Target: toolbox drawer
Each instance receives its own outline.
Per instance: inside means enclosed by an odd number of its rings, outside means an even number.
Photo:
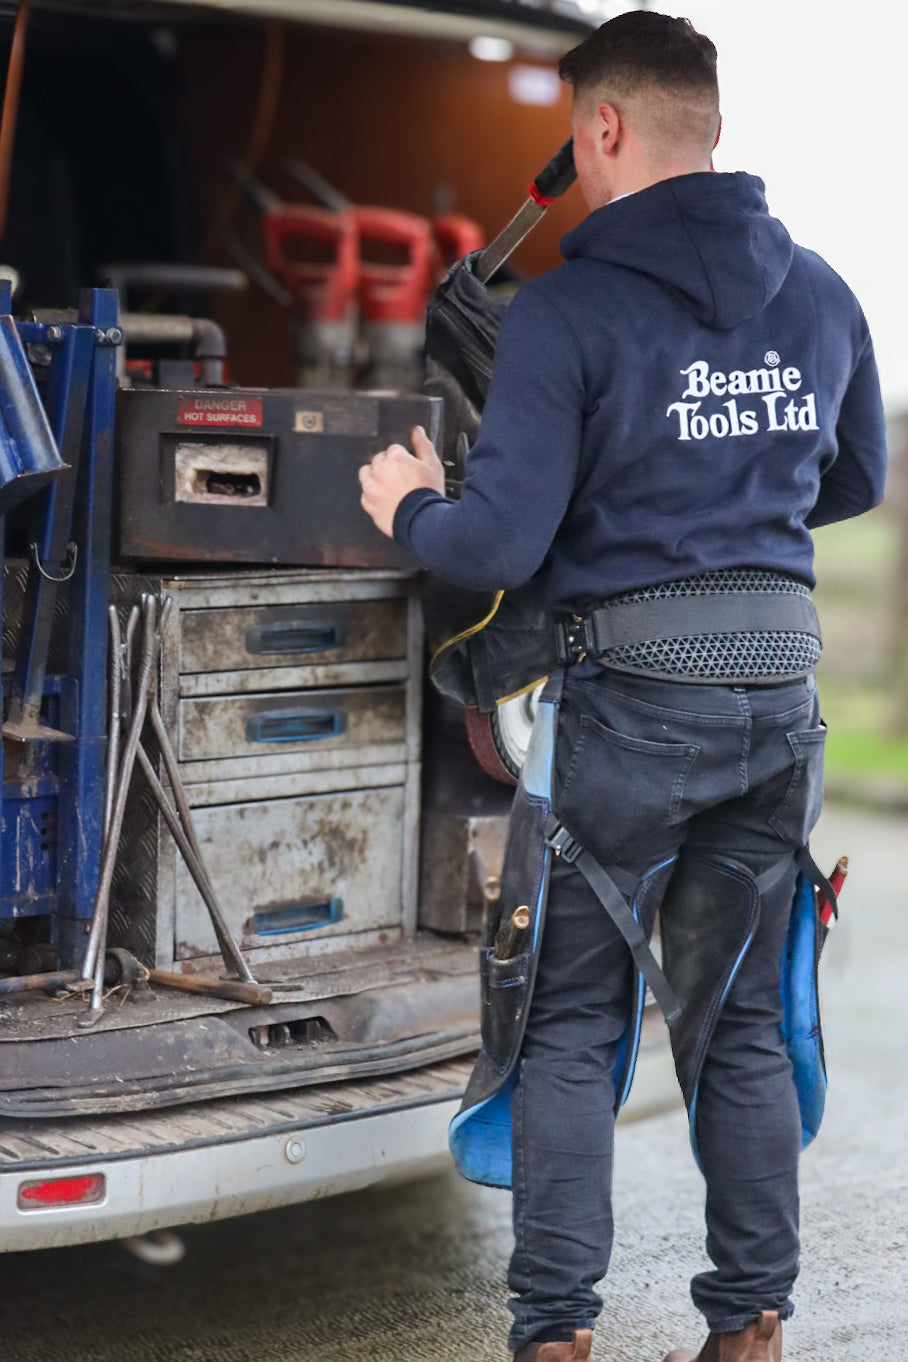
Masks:
[[[407,600],[393,599],[301,604],[280,607],[186,610],[180,616],[180,672],[194,673],[313,664],[328,664],[405,658],[407,650]]]
[[[230,931],[243,949],[257,949],[401,924],[404,786],[392,786],[353,792],[200,808],[192,815],[203,856]],[[178,860],[176,872],[175,938],[177,960],[218,954],[217,942],[206,909],[184,864]]]
[[[403,684],[205,698],[183,698],[179,703],[178,754],[181,761],[198,761],[299,751],[312,752],[347,747],[404,742],[406,734],[406,691]]]

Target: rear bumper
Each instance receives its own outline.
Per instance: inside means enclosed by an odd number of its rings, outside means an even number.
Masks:
[[[362,1188],[391,1178],[417,1176],[448,1167],[447,1126],[459,1105],[471,1062],[459,1060],[395,1077],[361,1084],[334,1084],[259,1100],[212,1102],[144,1116],[79,1119],[65,1122],[17,1121],[0,1130],[0,1251],[57,1247],[144,1233],[155,1228],[220,1219]],[[17,1203],[21,1183],[42,1178],[96,1173],[105,1176],[104,1199],[93,1205],[22,1210]]]

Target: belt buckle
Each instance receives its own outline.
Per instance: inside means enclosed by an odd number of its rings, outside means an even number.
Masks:
[[[580,854],[583,848],[561,823],[550,834],[545,837],[546,844],[551,847],[555,855],[568,864],[572,864]]]
[[[584,660],[587,654],[586,630],[584,617],[572,612],[569,620],[556,620],[556,649],[557,659],[560,665],[569,666]]]

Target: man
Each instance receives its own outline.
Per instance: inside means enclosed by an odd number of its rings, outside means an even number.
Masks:
[[[691,1292],[710,1329],[699,1362],[778,1362],[798,1259],[798,1163],[803,1113],[783,1030],[780,976],[797,870],[822,801],[822,727],[812,675],[820,644],[811,618],[812,528],[864,512],[881,500],[885,470],[884,426],[872,345],[858,304],[842,281],[768,214],[761,182],[746,174],[710,174],[719,118],[714,46],[685,20],[639,11],[609,21],[561,61],[561,75],[573,85],[574,162],[591,215],[561,243],[566,265],[520,289],[505,318],[487,407],[459,502],[445,500],[441,466],[422,430],[413,432],[415,457],[396,445],[361,471],[364,509],[432,572],[466,588],[510,588],[531,581],[560,621],[565,671],[552,681],[557,714],[550,847],[584,849],[606,873],[606,891],[597,894],[568,855],[555,859],[534,988],[516,1065],[497,1069],[511,1085],[515,1249],[509,1272],[514,1320],[509,1343],[519,1362],[567,1362],[588,1357],[610,1250],[613,1115],[635,981],[620,912],[601,906],[615,893],[648,928],[659,906],[666,970],[683,1008],[671,1036],[706,1189],[707,1247],[714,1268],[695,1277]],[[695,1354],[682,1348],[665,1362],[689,1362]]]

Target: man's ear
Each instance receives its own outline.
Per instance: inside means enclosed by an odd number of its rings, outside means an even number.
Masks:
[[[603,102],[597,106],[596,113],[598,123],[597,130],[600,141],[601,150],[607,154],[611,154],[615,149],[619,141],[622,129],[620,116],[617,109],[609,103]]]

